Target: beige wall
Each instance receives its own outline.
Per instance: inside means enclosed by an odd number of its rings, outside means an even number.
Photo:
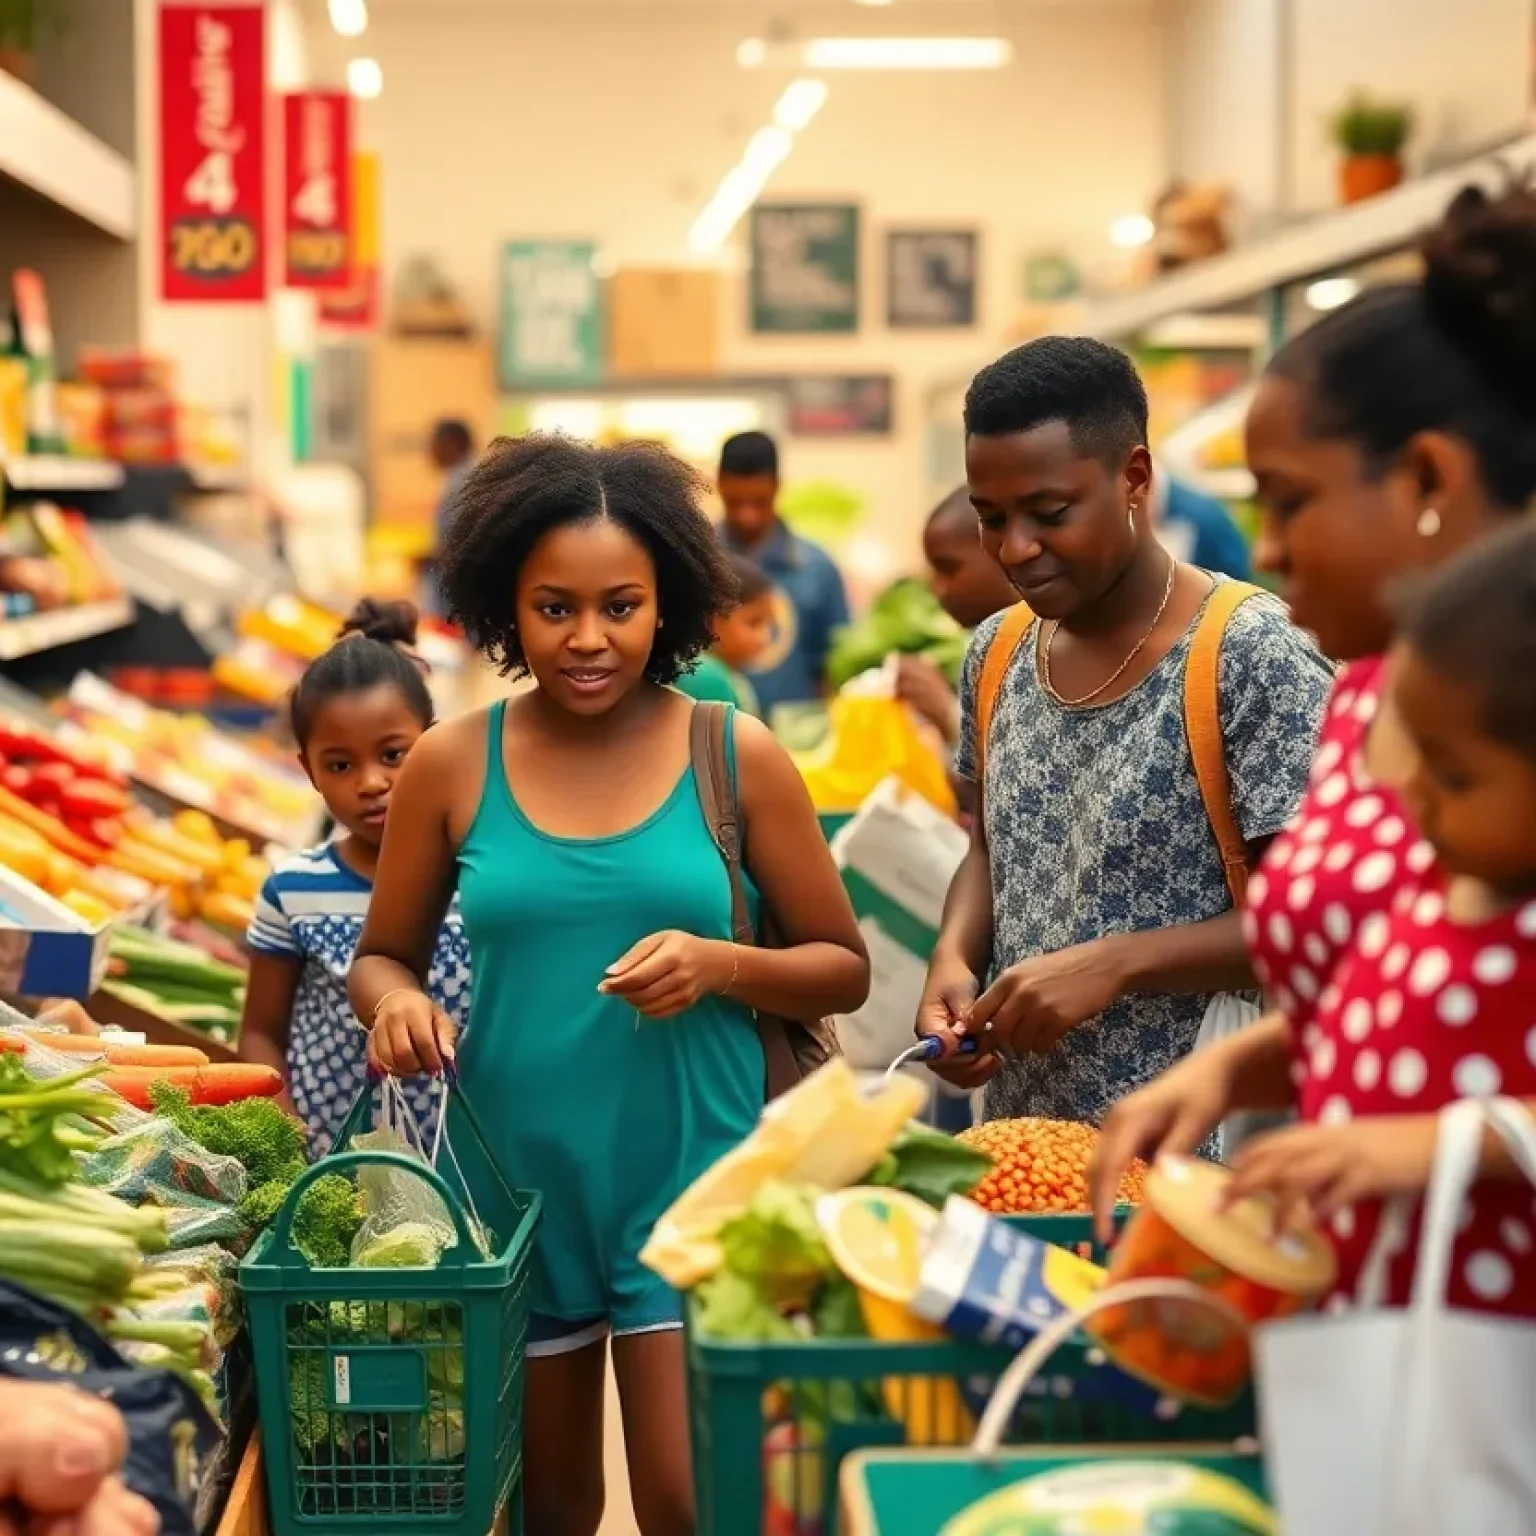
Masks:
[[[746,333],[739,271],[725,284],[724,364],[734,373],[893,370],[900,376],[897,434],[886,443],[789,444],[789,470],[799,478],[837,477],[865,495],[872,523],[908,556],[926,501],[922,396],[927,379],[987,356],[1008,320],[1025,252],[1061,242],[1098,256],[1113,216],[1144,205],[1164,174],[1160,48],[1152,6],[1132,0],[997,5],[964,0],[865,11],[842,0],[794,15],[804,35],[844,33],[874,17],[881,32],[991,32],[1003,26],[1015,42],[1016,64],[994,75],[829,76],[831,99],[772,181],[768,196],[858,197],[866,216],[865,319],[860,337],[817,340],[757,339]],[[509,236],[594,236],[617,264],[681,263],[691,222],[755,129],[764,124],[788,74],[738,69],[735,47],[763,18],[765,7],[719,3],[499,5],[451,0],[375,0],[366,46],[384,68],[384,95],[361,110],[363,140],[382,153],[384,247],[389,267],[418,252],[436,256],[484,325],[495,326],[495,255]],[[975,224],[983,235],[985,290],[981,328],[944,337],[888,333],[879,283],[885,225]],[[309,30],[316,77],[339,78],[346,54],[316,8]]]

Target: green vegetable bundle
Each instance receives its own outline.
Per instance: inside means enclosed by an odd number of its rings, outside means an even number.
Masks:
[[[946,614],[927,584],[915,578],[906,578],[895,583],[878,598],[863,617],[838,632],[827,661],[829,682],[837,689],[864,672],[880,667],[894,653],[919,655],[939,666],[957,685],[970,635]]]
[[[123,925],[114,931],[111,953],[113,973],[103,989],[120,1000],[160,1017],[208,1034],[211,1039],[232,1044],[237,1039],[246,982],[245,972],[210,957],[200,949],[133,927]]]

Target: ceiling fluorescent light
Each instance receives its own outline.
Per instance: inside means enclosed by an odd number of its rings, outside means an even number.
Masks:
[[[792,81],[785,89],[774,108],[773,118],[778,127],[797,133],[807,127],[825,104],[829,93],[825,82],[812,78],[800,78]]]
[[[775,124],[758,130],[749,142],[744,152],[741,165],[755,174],[770,175],[788,156],[793,146],[793,135],[786,129]]]
[[[745,159],[726,174],[710,202],[696,220],[689,237],[690,248],[698,255],[714,254],[724,244],[739,221],[755,202],[766,184],[772,168],[751,165]]]
[[[337,34],[346,37],[360,36],[366,31],[368,23],[366,0],[329,0],[328,10],[331,23]]]
[[[803,60],[806,68],[816,70],[985,70],[1006,67],[1014,57],[1010,41],[1001,37],[868,37],[811,39],[804,47]]]

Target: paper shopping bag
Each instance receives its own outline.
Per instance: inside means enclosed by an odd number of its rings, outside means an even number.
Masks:
[[[1530,1181],[1536,1184],[1536,1125],[1517,1100],[1460,1101],[1443,1111],[1409,1307],[1390,1310],[1381,1307],[1389,1261],[1402,1246],[1410,1206],[1390,1206],[1361,1282],[1361,1312],[1338,1317],[1311,1316],[1265,1327],[1256,1336],[1261,1433],[1284,1530],[1306,1536],[1516,1536],[1536,1531],[1536,1324],[1446,1309],[1447,1282],[1460,1212],[1475,1175],[1485,1123],[1496,1128]]]

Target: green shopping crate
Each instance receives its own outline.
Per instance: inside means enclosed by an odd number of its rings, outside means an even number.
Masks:
[[[453,1083],[454,1125],[467,1125],[497,1185],[477,1212],[493,1237],[494,1258],[483,1260],[472,1239],[465,1199],[437,1171],[390,1152],[346,1150],[368,1116],[373,1090],[365,1089],[336,1139],[337,1150],[306,1171],[239,1269],[251,1330],[272,1536],[354,1536],[364,1528],[449,1536],[487,1536],[499,1512],[510,1503],[515,1515],[522,1468],[523,1360],[528,1323],[531,1251],[539,1215],[539,1196],[514,1190],[498,1173],[480,1123]],[[453,1219],[458,1240],[434,1269],[312,1269],[289,1238],[294,1211],[305,1189],[319,1176],[370,1166],[396,1167],[423,1180],[443,1199]]]
[[[1172,1460],[1223,1475],[1261,1498],[1267,1497],[1262,1461],[1257,1454],[1243,1454],[1223,1445],[1193,1444],[1187,1445],[1033,1449],[1005,1451],[994,1461],[983,1461],[962,1451],[862,1452],[852,1454],[842,1467],[840,1481],[842,1524],[837,1528],[847,1536],[934,1536],[946,1523],[982,1499],[1035,1475],[1108,1459]]]
[[[773,1511],[765,1530],[795,1536],[803,1530],[836,1531],[836,1480],[842,1459],[852,1451],[881,1447],[959,1445],[970,1439],[972,1415],[955,1413],[956,1384],[964,1382],[967,1407],[984,1398],[1013,1357],[1004,1349],[956,1341],[908,1344],[869,1340],[807,1340],[802,1343],[745,1343],[715,1340],[696,1331],[689,1316],[687,1350],[695,1487],[701,1536],[738,1536],[757,1529],[748,1512]],[[1025,1400],[1014,1419],[1011,1440],[1052,1445],[1233,1441],[1254,1434],[1255,1418],[1251,1395],[1222,1411],[1186,1409],[1163,1419],[1099,1397],[1069,1397],[1072,1384],[1095,1373],[1090,1342],[1080,1337],[1059,1350],[1050,1363],[1050,1393]],[[1035,1236],[1104,1263],[1106,1255],[1092,1243],[1092,1218],[1074,1215],[1017,1217],[1017,1224]]]

